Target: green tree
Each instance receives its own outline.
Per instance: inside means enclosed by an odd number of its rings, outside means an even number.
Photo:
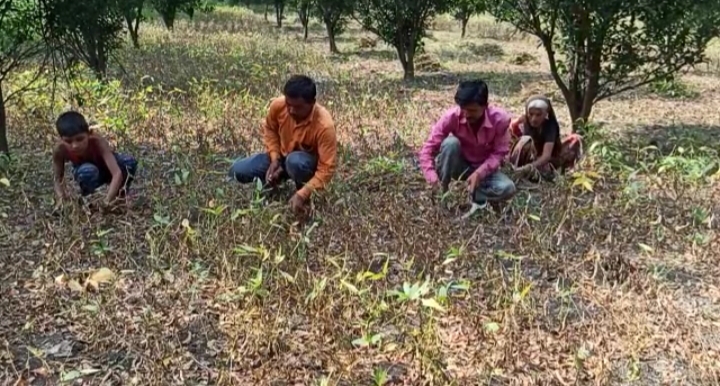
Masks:
[[[444,0],[358,0],[356,4],[357,19],[365,29],[375,34],[381,39],[395,48],[397,52],[404,71],[404,79],[409,80],[414,79],[414,59],[417,52],[422,46],[422,41],[425,36],[430,22],[435,15],[448,11],[452,5],[452,1]]]
[[[332,53],[340,53],[336,41],[337,36],[344,32],[350,15],[352,15],[354,7],[354,0],[315,0],[313,10],[316,16],[322,21],[325,26],[329,42],[329,48]]]
[[[57,52],[61,52],[66,58],[78,59],[87,65],[94,73],[98,80],[105,81],[107,77],[107,71],[111,55],[123,45],[124,19],[121,9],[120,2],[125,0],[47,0],[48,11],[47,16],[50,33],[48,42]]]
[[[166,28],[173,31],[175,22],[179,13],[184,13],[192,19],[194,17],[195,11],[207,12],[211,12],[213,8],[211,4],[202,0],[151,0],[150,3],[153,7],[160,15]]]
[[[37,1],[31,0],[0,0],[0,153],[9,154],[9,146],[7,136],[7,123],[6,105],[14,96],[32,86],[37,76],[8,94],[3,93],[5,81],[12,72],[26,65],[35,62],[41,65],[46,51],[43,42],[44,27],[41,4]],[[40,69],[36,74],[40,75]]]
[[[176,20],[177,16],[184,4],[188,0],[151,0],[151,3],[154,9],[159,13],[165,27],[170,30],[174,30],[174,24]]]
[[[704,1],[686,0],[587,0],[580,2],[573,0],[503,0],[488,3],[490,10],[499,20],[511,23],[521,31],[538,37],[548,57],[552,76],[563,94],[571,116],[574,130],[578,130],[590,116],[595,103],[612,96],[659,80],[670,79],[682,69],[702,62],[708,42],[719,34],[720,7],[717,0]]]
[[[467,25],[470,19],[473,15],[482,13],[486,11],[486,0],[455,0],[455,3],[453,7],[454,15],[455,19],[461,23],[461,39],[466,36]]]
[[[286,4],[286,0],[273,0],[276,18],[277,28],[282,28],[282,24],[285,16],[284,15],[285,8]]]
[[[293,0],[292,2],[298,14],[298,18],[303,26],[303,37],[304,41],[307,41],[309,32],[309,25],[313,3],[313,0]]]
[[[125,20],[127,31],[131,38],[132,43],[135,48],[140,48],[139,39],[139,28],[140,24],[144,19],[143,9],[145,4],[145,0],[125,0],[121,3],[123,16]]]

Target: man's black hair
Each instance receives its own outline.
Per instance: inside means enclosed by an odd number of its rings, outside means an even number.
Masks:
[[[488,104],[489,93],[487,84],[481,80],[469,80],[467,81],[462,81],[458,87],[455,96],[455,100],[456,104],[462,107],[473,103],[477,103],[481,106],[487,106]]]
[[[74,111],[68,111],[61,114],[56,121],[56,127],[58,134],[62,137],[72,137],[79,134],[89,132],[89,125],[84,116],[78,112]]]
[[[295,99],[300,98],[309,103],[314,103],[316,99],[317,93],[316,85],[313,79],[304,75],[294,75],[284,84],[283,93],[286,97]]]

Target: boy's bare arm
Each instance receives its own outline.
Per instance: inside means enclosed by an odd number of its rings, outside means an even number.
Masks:
[[[117,196],[124,182],[122,172],[112,151],[108,142],[104,138],[99,138],[99,147],[102,157],[105,162],[105,164],[112,176],[112,179],[108,189],[107,195],[105,200],[107,204],[111,203]]]
[[[63,201],[66,197],[66,193],[62,185],[64,177],[65,167],[64,163],[65,163],[64,151],[61,144],[57,144],[53,152],[53,164],[54,186],[54,190],[58,201]]]

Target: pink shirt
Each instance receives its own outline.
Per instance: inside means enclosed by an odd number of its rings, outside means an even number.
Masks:
[[[438,181],[438,176],[435,169],[434,160],[440,149],[442,141],[451,134],[460,140],[461,154],[465,161],[473,168],[477,168],[474,172],[482,179],[488,176],[499,169],[505,157],[509,153],[510,139],[510,133],[508,129],[511,121],[510,115],[504,110],[498,107],[488,106],[485,112],[484,120],[480,129],[475,134],[469,125],[458,105],[446,111],[440,119],[435,123],[427,140],[419,153],[419,164],[428,183],[434,183]]]

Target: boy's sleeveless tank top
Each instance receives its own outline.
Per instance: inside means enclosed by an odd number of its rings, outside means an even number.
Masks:
[[[104,161],[101,156],[97,148],[97,142],[93,139],[89,139],[88,147],[85,155],[82,156],[74,153],[66,146],[66,154],[69,160],[75,168],[76,167],[84,163],[90,163],[100,167],[104,166]]]

